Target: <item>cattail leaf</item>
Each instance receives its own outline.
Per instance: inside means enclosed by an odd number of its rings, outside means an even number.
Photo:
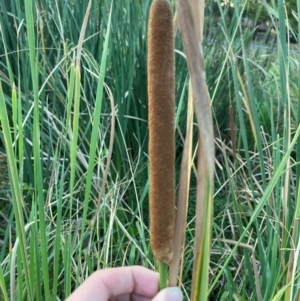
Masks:
[[[172,262],[170,266],[170,271],[169,286],[177,286],[177,278],[179,267],[180,262],[180,258],[183,257],[182,252],[182,247],[185,240],[187,213],[189,195],[190,177],[191,173],[192,157],[192,148],[193,120],[193,116],[194,112],[193,107],[193,98],[191,89],[189,90],[188,107],[187,124],[186,137],[184,142],[184,146],[181,164],[179,185],[177,205],[176,219],[175,230],[176,235],[174,237],[173,258]]]
[[[177,0],[177,7],[178,21],[187,59],[188,68],[190,76],[193,97],[199,132],[199,139],[197,172],[197,189],[196,222],[195,248],[191,300],[207,300],[208,284],[208,271],[210,255],[211,232],[212,218],[212,206],[214,166],[214,139],[210,101],[205,78],[204,61],[202,48],[201,44],[202,40],[204,1],[189,1]]]

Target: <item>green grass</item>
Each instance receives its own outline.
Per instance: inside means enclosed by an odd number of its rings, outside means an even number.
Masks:
[[[83,22],[88,0],[82,0],[75,5],[66,1],[12,1],[0,0],[0,130],[0,221],[1,225],[0,236],[0,300],[46,300],[63,299],[89,275],[95,270],[108,267],[138,264],[154,269],[155,263],[150,250],[148,226],[148,187],[147,146],[146,27],[150,1],[125,0],[112,4],[109,0],[93,1],[83,41],[80,63],[76,62]],[[229,10],[218,2],[220,19],[217,25],[208,20],[205,27],[215,34],[204,46],[207,82],[212,101],[216,141],[216,167],[213,236],[210,266],[210,300],[298,300],[300,292],[299,269],[300,233],[299,150],[299,45],[291,47],[286,41],[284,30],[278,31],[277,47],[269,51],[250,48],[252,30],[246,31],[239,26],[239,21],[246,12],[248,3],[236,7],[228,23]],[[188,77],[180,36],[176,36],[176,86],[177,104],[176,119],[177,159],[176,164],[179,170],[182,147],[182,138],[186,125]],[[195,173],[192,180],[184,265],[182,276],[184,295],[189,296],[193,255],[195,206]],[[283,13],[283,1],[279,0],[269,11],[278,27],[288,21]],[[229,105],[233,108],[233,122],[230,126]],[[267,9],[258,5],[258,13]]]

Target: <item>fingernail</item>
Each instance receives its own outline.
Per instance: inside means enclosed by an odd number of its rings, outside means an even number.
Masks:
[[[168,293],[167,294],[166,301],[182,301],[183,299],[183,295],[181,290],[177,287],[172,287],[174,288],[170,288]]]

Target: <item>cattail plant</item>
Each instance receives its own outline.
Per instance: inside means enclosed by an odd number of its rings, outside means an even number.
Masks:
[[[174,130],[175,108],[174,59],[174,46],[172,14],[171,6],[168,0],[154,0],[151,7],[150,12],[148,34],[148,90],[149,112],[149,146],[150,168],[150,227],[151,247],[154,254],[159,263],[160,268],[160,287],[166,287],[167,271],[167,266],[171,262],[173,254],[173,242],[175,219],[175,208],[174,204],[175,196],[175,143]]]
[[[213,181],[214,171],[214,139],[211,110],[210,105],[210,99],[206,83],[205,76],[204,60],[202,48],[202,42],[205,0],[176,0],[177,20],[184,46],[190,79],[189,93],[193,100],[194,107],[198,125],[198,140],[197,185],[195,245],[191,300],[207,301],[208,293],[208,273],[210,254],[212,215]],[[179,258],[184,236],[182,236],[174,246],[174,252],[176,255],[173,259],[174,267],[171,268],[172,273],[176,273]],[[182,210],[177,212],[176,229],[180,234],[185,228],[186,224],[179,224],[183,221],[179,217],[186,212],[186,205],[178,206]],[[180,184],[183,184],[188,197],[188,190],[185,188],[188,181],[181,181]],[[188,198],[183,196],[178,202],[184,201]],[[190,149],[190,143],[186,143],[185,148]],[[182,167],[181,170],[192,168],[187,164],[186,168]],[[191,156],[187,150],[186,157]],[[190,139],[187,134],[186,140]],[[171,275],[173,280],[175,275]],[[180,186],[179,191],[182,190]]]
[[[170,285],[176,285],[177,281],[179,265],[186,226],[186,214],[191,163],[191,157],[193,109],[194,105],[199,131],[197,185],[197,208],[194,263],[191,300],[207,300],[208,290],[208,272],[211,238],[213,181],[214,167],[214,140],[209,96],[205,78],[203,53],[201,48],[204,14],[204,0],[176,0],[177,11],[174,23],[174,28],[179,26],[185,49],[190,78],[187,132],[181,168],[181,172],[176,223],[176,237],[174,241],[174,201],[175,197],[174,180],[174,105],[174,69],[172,12],[170,4],[167,0],[154,0],[150,10],[148,40],[148,87],[149,109],[149,120],[150,192],[150,224],[151,246],[154,254],[163,267],[160,271],[161,277],[165,279],[164,283],[160,282],[160,288],[166,286],[167,272],[166,265],[170,265]]]

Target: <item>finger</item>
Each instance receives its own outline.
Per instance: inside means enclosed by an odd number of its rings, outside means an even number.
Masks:
[[[124,295],[120,295],[112,298],[108,301],[150,301],[153,299],[151,298],[136,294],[122,294]]]
[[[181,291],[178,287],[173,287],[171,288],[167,288],[163,290],[155,296],[152,300],[153,301],[182,301],[183,299],[183,295]],[[146,297],[134,294],[123,294],[125,295],[120,295],[115,297],[115,298],[110,299],[110,301],[151,301],[151,299]]]
[[[114,268],[105,270],[101,270],[94,273],[66,300],[69,301],[106,301],[119,295],[134,293],[145,297],[152,298],[158,293],[158,274],[143,267],[137,266],[130,267]]]
[[[152,300],[153,301],[182,301],[183,299],[183,295],[181,290],[177,287],[172,287],[161,290]]]

